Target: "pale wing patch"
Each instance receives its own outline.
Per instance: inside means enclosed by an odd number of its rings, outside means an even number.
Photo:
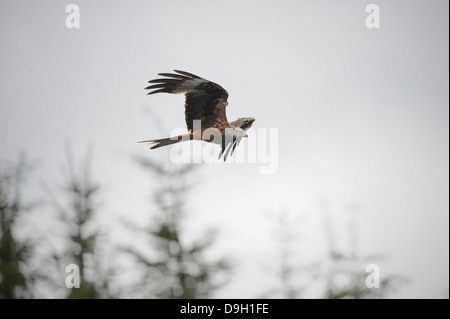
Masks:
[[[174,89],[173,93],[178,93],[193,92],[198,85],[208,82],[207,80],[199,78],[193,78],[195,79],[190,79],[182,81],[177,88]]]
[[[221,107],[220,108],[228,106],[228,102],[223,100],[224,99],[220,99],[218,103],[217,102],[217,107]]]

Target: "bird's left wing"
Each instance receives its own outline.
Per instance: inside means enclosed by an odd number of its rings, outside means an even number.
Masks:
[[[152,84],[145,89],[154,90],[147,94],[164,93],[185,93],[185,118],[187,127],[189,131],[193,131],[193,120],[201,120],[202,129],[213,127],[221,129],[230,127],[226,115],[226,111],[228,92],[219,85],[215,83],[188,72],[178,70],[174,70],[177,74],[167,73],[159,73],[159,75],[165,77],[149,81]]]

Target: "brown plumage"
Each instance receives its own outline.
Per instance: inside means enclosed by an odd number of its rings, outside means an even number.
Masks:
[[[220,157],[229,145],[232,153],[242,137],[247,137],[246,133],[239,130],[246,131],[253,123],[255,119],[250,117],[246,118],[240,118],[237,120],[229,123],[226,116],[226,111],[228,95],[227,91],[217,84],[193,74],[184,71],[174,70],[177,74],[167,73],[158,73],[165,78],[155,79],[148,82],[152,84],[144,89],[150,90],[148,95],[159,93],[185,93],[185,117],[188,133],[170,138],[155,140],[144,141],[156,144],[151,147],[152,149],[176,143],[184,140],[201,139],[207,142],[211,142],[214,136],[209,136],[208,131],[204,135],[206,129],[213,128],[218,129],[222,135],[221,145],[222,149]],[[238,138],[234,138],[227,144],[225,137],[228,134],[241,134]],[[200,131],[196,131],[194,125],[194,120],[201,120],[201,126]],[[229,150],[228,150],[224,158],[226,160]]]
[[[230,125],[234,127],[238,127],[246,131],[250,128],[255,120],[253,117],[246,117],[244,118],[240,118],[234,121],[230,122]]]

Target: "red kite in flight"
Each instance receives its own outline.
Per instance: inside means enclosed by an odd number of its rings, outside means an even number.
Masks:
[[[152,149],[185,141],[192,140],[202,140],[208,142],[212,142],[221,145],[221,150],[219,158],[224,154],[225,161],[231,149],[231,156],[242,138],[247,136],[246,132],[252,125],[255,120],[253,117],[240,118],[230,123],[227,121],[226,112],[228,94],[227,91],[217,84],[190,73],[178,70],[173,70],[178,74],[166,73],[159,73],[158,75],[166,77],[148,81],[153,84],[149,86],[145,89],[152,90],[148,95],[162,92],[176,94],[181,93],[185,94],[185,119],[188,131],[187,133],[170,138],[142,141],[153,143]],[[198,129],[194,124],[194,120],[200,120],[201,125]]]

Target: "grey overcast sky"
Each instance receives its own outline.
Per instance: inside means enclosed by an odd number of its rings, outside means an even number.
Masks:
[[[29,1],[19,0],[0,2],[0,159],[13,161],[20,150],[40,162],[36,179],[51,183],[60,177],[64,141],[71,141],[76,157],[81,157],[87,145],[93,145],[93,169],[96,179],[105,184],[105,205],[99,220],[106,229],[117,234],[111,241],[127,240],[119,224],[122,217],[142,222],[148,220],[149,179],[132,160],[132,156],[144,156],[158,160],[169,159],[167,151],[151,150],[135,141],[168,136],[172,129],[184,127],[184,97],[165,94],[146,96],[143,87],[159,73],[179,69],[194,73],[220,84],[229,92],[228,119],[249,116],[257,118],[247,143],[255,139],[258,128],[278,128],[278,171],[270,175],[259,174],[259,164],[204,165],[196,178],[198,185],[188,203],[189,213],[187,227],[192,233],[213,225],[220,230],[216,254],[227,253],[239,262],[231,283],[218,292],[218,297],[256,297],[276,285],[274,274],[278,254],[272,241],[272,227],[269,215],[284,209],[298,219],[298,243],[295,247],[295,262],[315,261],[325,255],[325,241],[322,228],[323,202],[327,203],[328,213],[336,228],[335,240],[337,247],[348,248],[350,207],[357,207],[358,250],[362,255],[381,254],[387,256],[379,264],[383,274],[402,274],[411,282],[392,296],[410,298],[448,296],[449,274],[449,83],[448,0],[342,1]],[[365,27],[366,6],[373,2],[381,8],[381,29],[369,29]],[[66,6],[75,2],[80,8],[80,29],[65,28]],[[46,196],[36,183],[32,197]],[[237,151],[245,152],[245,145],[241,144]]]

